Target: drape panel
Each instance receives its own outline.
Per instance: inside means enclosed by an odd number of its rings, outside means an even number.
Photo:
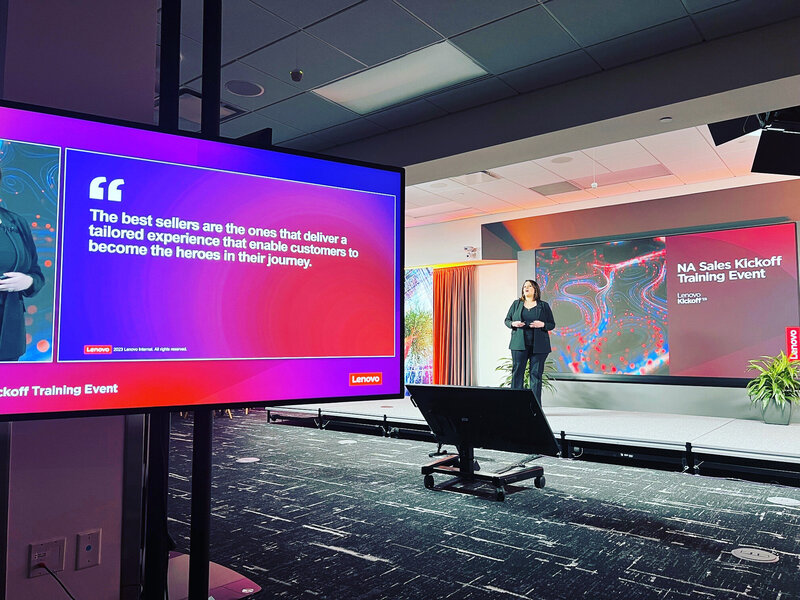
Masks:
[[[474,280],[475,266],[470,265],[448,268],[434,269],[433,276],[434,310],[434,366],[433,379],[435,384],[452,385],[473,385],[473,330]]]

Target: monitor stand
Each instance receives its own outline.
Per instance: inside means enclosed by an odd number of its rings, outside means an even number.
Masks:
[[[474,447],[467,445],[459,445],[458,450],[458,455],[448,455],[422,467],[421,471],[424,476],[424,484],[426,488],[436,490],[450,490],[457,491],[460,484],[476,482],[489,482],[495,487],[494,498],[499,501],[504,501],[506,493],[506,485],[534,477],[534,484],[536,488],[544,488],[546,483],[543,466],[525,467],[514,471],[501,473],[478,472],[480,468],[474,457]],[[451,479],[439,484],[434,483],[433,473],[453,475]]]

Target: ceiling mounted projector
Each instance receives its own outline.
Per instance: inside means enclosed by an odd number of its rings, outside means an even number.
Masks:
[[[759,142],[751,169],[752,172],[788,175],[800,175],[800,107],[792,107],[710,124],[708,126],[715,144],[719,145],[760,129],[761,133]]]

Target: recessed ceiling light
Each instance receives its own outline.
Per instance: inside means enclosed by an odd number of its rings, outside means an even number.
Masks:
[[[569,156],[561,156],[551,159],[551,163],[561,164],[570,162],[574,159],[573,158]]]
[[[447,42],[441,42],[361,72],[311,91],[359,114],[366,114],[441,89],[488,74],[480,67],[455,47]]]
[[[255,83],[243,80],[230,80],[224,84],[226,89],[232,94],[243,97],[256,97],[262,95],[265,91],[263,87]]]
[[[659,121],[662,123],[668,123],[672,121],[674,119],[670,116],[664,116],[659,119]]]
[[[443,188],[448,187],[448,183],[444,182],[436,182],[436,183],[429,184],[431,188]]]

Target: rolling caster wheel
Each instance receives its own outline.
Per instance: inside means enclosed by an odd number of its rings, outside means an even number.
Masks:
[[[534,479],[534,484],[536,488],[544,488],[546,484],[546,480],[544,476],[539,476]]]
[[[426,474],[423,481],[424,483],[425,488],[429,489],[433,489],[434,485],[434,479],[432,475],[430,474]]]

